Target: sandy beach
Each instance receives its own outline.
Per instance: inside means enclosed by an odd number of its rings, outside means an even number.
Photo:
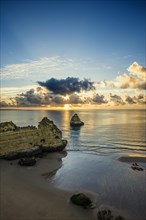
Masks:
[[[47,158],[40,159],[35,167],[21,167],[17,164],[17,160],[12,162],[6,161],[1,160],[1,198],[0,205],[1,203],[1,220],[9,220],[7,219],[16,220],[40,220],[44,219],[51,220],[66,220],[70,219],[74,220],[87,219],[95,219],[94,211],[90,210],[86,210],[80,207],[70,204],[70,197],[73,193],[72,191],[68,191],[60,190],[51,186],[48,180],[47,181],[48,177],[54,175],[57,170],[59,169],[62,164],[61,159],[63,156],[63,154],[56,153],[52,154],[48,154]]]
[[[89,155],[77,153],[69,153],[67,156],[65,152],[60,153],[49,153],[46,157],[38,159],[37,164],[32,167],[22,167],[17,164],[18,160],[12,161],[0,160],[1,170],[1,215],[1,220],[51,220],[91,220],[97,219],[97,211],[107,208],[111,210],[116,215],[122,215],[127,220],[145,220],[145,213],[144,209],[146,200],[142,194],[145,190],[144,188],[145,184],[145,170],[142,172],[136,172],[127,167],[127,163],[124,163],[117,160],[108,160],[104,161],[105,158],[95,155],[91,155],[92,164],[95,168],[94,171],[91,165],[84,167],[85,161],[83,162]],[[70,202],[70,196],[78,192],[83,192],[92,199],[92,200],[96,205],[96,209],[85,209]],[[78,162],[83,163],[82,172],[80,174],[80,168],[76,170],[75,163],[78,167],[77,161],[69,166],[68,162],[74,159],[78,154]],[[119,181],[117,178],[117,172],[122,172],[119,176]],[[113,169],[115,162],[118,170]],[[136,209],[132,216],[132,210],[136,207]],[[133,161],[130,157],[129,162]],[[97,167],[95,167],[95,162],[97,163]],[[78,175],[80,176],[80,180],[78,179]],[[123,177],[123,182],[120,182]],[[91,168],[93,173],[91,175]],[[93,186],[95,182],[96,187]],[[139,181],[141,182],[139,187]]]

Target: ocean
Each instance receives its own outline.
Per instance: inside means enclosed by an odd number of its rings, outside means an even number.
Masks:
[[[113,154],[112,155],[121,153],[132,154],[145,154],[146,150],[146,112],[143,110],[76,110],[78,111],[66,110],[57,111],[51,110],[1,110],[1,122],[6,121],[13,121],[16,125],[21,126],[33,125],[37,126],[38,122],[44,117],[47,117],[51,120],[62,130],[63,138],[68,140],[67,151],[80,151],[87,152],[100,155],[109,154]],[[85,125],[80,128],[72,129],[70,126],[70,119],[74,113],[77,113]]]

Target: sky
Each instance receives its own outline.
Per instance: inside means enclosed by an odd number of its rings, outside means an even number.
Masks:
[[[146,73],[146,40],[146,4],[144,0],[79,0],[70,0],[66,1],[62,0],[16,0],[5,0],[1,2],[1,103],[1,107],[64,107],[67,109],[74,107],[98,107],[129,106],[133,108],[145,105],[145,93],[146,85],[145,81]]]

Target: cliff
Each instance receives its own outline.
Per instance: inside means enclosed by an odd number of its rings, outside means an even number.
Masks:
[[[6,122],[0,123],[0,156],[13,155],[17,154],[21,155],[27,154],[31,154],[35,152],[45,151],[50,152],[55,151],[59,151],[64,149],[67,143],[67,141],[66,140],[62,140],[62,133],[52,121],[45,117],[39,122],[38,127],[31,126],[23,127],[18,127],[12,122]]]

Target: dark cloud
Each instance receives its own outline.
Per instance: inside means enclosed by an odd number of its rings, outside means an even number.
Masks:
[[[83,100],[76,94],[72,94],[71,96],[70,94],[69,100],[69,104],[83,104]]]
[[[135,99],[129,96],[127,96],[125,100],[128,104],[135,104],[137,103],[133,100]]]
[[[104,95],[95,94],[92,99],[93,102],[97,104],[106,104],[107,103],[107,99],[106,101]]]
[[[139,94],[139,95],[131,97],[129,96],[126,97],[125,101],[129,104],[146,104],[146,96],[143,94]]]
[[[48,105],[52,102],[52,98],[49,93],[44,93],[43,89],[40,87],[39,87],[35,90],[36,89],[31,89],[27,91],[24,93],[19,94],[15,97],[15,101],[17,106],[33,106]]]
[[[66,102],[66,101],[63,96],[59,95],[57,95],[51,98],[53,99],[51,100],[52,104],[65,104]]]
[[[89,81],[88,79],[80,80],[77,78],[71,77],[69,77],[65,79],[60,79],[60,80],[53,78],[50,79],[45,82],[38,81],[38,84],[43,87],[47,88],[47,89],[55,94],[65,95],[68,94],[73,94],[75,92],[81,93],[79,92],[84,91],[88,91],[93,90],[96,88],[93,86],[93,82]]]
[[[113,103],[114,102],[115,105],[124,105],[125,103],[122,98],[118,95],[115,94],[115,95],[110,94],[110,99]]]

